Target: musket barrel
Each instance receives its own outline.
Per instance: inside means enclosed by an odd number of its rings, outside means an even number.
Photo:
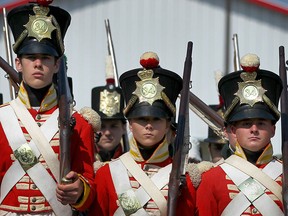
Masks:
[[[59,128],[60,150],[60,180],[63,184],[71,182],[64,177],[71,171],[71,155],[70,150],[72,130],[73,125],[71,116],[72,112],[71,108],[73,103],[71,92],[69,88],[68,80],[66,70],[66,65],[64,56],[62,56],[60,60],[60,64],[59,71],[57,75],[58,77],[58,81],[57,86],[58,84],[59,110],[59,119],[58,117],[59,124]]]
[[[188,103],[190,85],[192,62],[192,51],[193,43],[189,40],[187,47],[187,52],[184,66],[183,79],[183,87],[181,93],[180,105],[178,118],[177,133],[173,149],[173,156],[172,169],[170,174],[168,196],[168,216],[172,216],[176,215],[176,210],[177,200],[180,193],[181,184],[183,184],[184,177],[183,179],[183,171],[184,169],[183,164],[187,154],[186,149],[183,145],[190,145],[184,142],[188,140],[189,134],[186,133],[190,130],[186,130],[185,127],[187,127],[186,121],[189,117],[187,117],[189,101]]]
[[[114,49],[112,38],[110,24],[109,19],[107,19],[106,21],[105,19],[105,24],[107,36],[108,48],[108,54],[111,56],[112,60],[114,74],[115,80],[115,86],[118,87],[119,85],[119,81],[118,81],[119,79],[117,67],[116,63],[116,59]]]
[[[233,39],[234,51],[234,67],[236,71],[239,71],[241,69],[240,62],[239,46],[238,45],[238,36],[237,34],[233,34],[233,38],[231,39]]]
[[[283,168],[282,189],[283,199],[283,203],[284,215],[287,216],[288,214],[288,161],[288,132],[287,134],[288,126],[288,109],[287,102],[288,104],[287,83],[287,71],[285,61],[285,54],[284,47],[280,45],[279,50],[279,74],[282,80],[282,81],[284,88],[282,92],[281,99],[281,121],[282,143],[282,152]]]
[[[8,25],[7,18],[6,8],[3,8],[3,19],[4,25],[3,30],[5,34],[5,40],[6,54],[8,63],[13,69],[12,53],[11,46],[10,33]],[[9,81],[9,85],[10,95],[11,99],[12,99],[16,98],[19,88],[13,79],[11,81],[10,76],[9,74],[7,77]],[[14,87],[14,92],[13,90]],[[13,89],[12,87],[13,85]]]

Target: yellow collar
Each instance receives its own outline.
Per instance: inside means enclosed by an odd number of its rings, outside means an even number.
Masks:
[[[168,157],[169,159],[169,151],[168,149],[169,145],[166,139],[166,137],[163,142],[157,147],[153,154],[146,162],[149,163],[159,163],[165,161]],[[138,162],[143,162],[145,161],[142,156],[138,147],[136,140],[135,140],[133,136],[130,140],[130,151],[129,151],[133,159]]]
[[[256,163],[256,165],[266,164],[272,160],[273,158],[273,150],[272,145],[270,142],[265,148],[261,155],[260,156],[257,160]],[[236,144],[235,156],[236,155],[246,160],[247,160],[247,158],[241,146],[240,146],[238,142]]]
[[[39,112],[43,112],[49,110],[53,107],[57,105],[57,94],[53,84],[52,84],[48,91],[47,95],[46,95],[41,103],[40,107]],[[24,89],[23,81],[20,86],[20,88],[18,94],[19,99],[20,99],[27,109],[31,109],[33,107],[31,107],[28,94],[25,88]]]

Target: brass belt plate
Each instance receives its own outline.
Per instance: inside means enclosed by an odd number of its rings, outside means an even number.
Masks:
[[[261,196],[265,193],[264,190],[263,186],[251,177],[250,177],[239,185],[238,187],[240,190],[248,199],[252,204],[254,200],[255,200]]]
[[[26,143],[22,145],[19,148],[14,151],[14,154],[17,159],[21,165],[24,170],[26,171],[32,167],[37,163],[38,163],[38,160],[34,154],[34,153],[29,145],[29,144]]]
[[[142,207],[133,190],[131,189],[119,195],[118,197],[120,204],[122,207],[126,216],[128,216],[138,211]]]

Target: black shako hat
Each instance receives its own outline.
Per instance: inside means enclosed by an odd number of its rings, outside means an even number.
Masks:
[[[109,84],[105,85],[107,86],[102,86],[96,87],[92,89],[92,109],[94,109],[100,116],[102,120],[109,119],[125,120],[125,118],[123,112],[124,104],[124,100],[122,90],[120,87],[115,87],[115,85]]]
[[[7,20],[13,34],[15,42],[13,45],[13,50],[17,55],[26,54],[38,54],[36,53],[46,54],[54,56],[62,56],[64,52],[64,45],[63,40],[66,32],[70,24],[71,20],[70,14],[66,11],[58,7],[45,5],[46,6],[35,4],[28,4],[26,5],[20,6],[13,9],[9,12],[7,16]]]
[[[94,109],[100,116],[102,120],[110,120],[108,119],[122,120],[122,122],[126,122],[126,119],[123,113],[124,105],[124,98],[122,90],[120,87],[115,86],[115,79],[114,75],[112,59],[111,55],[108,55],[106,59],[106,85],[104,86],[93,87],[91,94],[92,109]]]
[[[257,55],[253,54],[248,54],[241,58],[241,65],[243,70],[230,73],[222,78],[219,82],[218,87],[220,95],[223,97],[226,109],[224,116],[226,122],[232,122],[246,119],[259,118],[271,120],[275,122],[279,120],[280,116],[280,113],[277,108],[283,87],[282,82],[280,77],[271,71],[259,69],[260,61]]]
[[[127,71],[120,76],[119,81],[123,91],[126,103],[126,106],[124,110],[124,114],[127,118],[148,117],[168,118],[175,117],[176,111],[175,103],[182,88],[182,78],[174,72],[164,69],[159,66],[159,59],[156,53],[150,52],[145,52],[140,59],[140,64],[144,67]]]

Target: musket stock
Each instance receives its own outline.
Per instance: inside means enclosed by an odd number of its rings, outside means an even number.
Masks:
[[[288,109],[287,102],[288,104],[287,83],[287,71],[285,61],[285,54],[284,47],[280,45],[279,50],[279,74],[281,78],[284,88],[282,92],[281,99],[281,121],[282,143],[282,152],[283,168],[282,189],[283,199],[283,203],[284,215],[287,216],[288,214],[288,161],[288,132],[287,134],[288,126]]]
[[[72,182],[64,177],[71,171],[71,154],[70,149],[71,141],[72,129],[75,123],[72,117],[72,109],[73,99],[69,87],[67,75],[66,70],[66,65],[65,60],[63,55],[60,60],[60,67],[57,75],[58,79],[57,86],[58,84],[59,110],[59,119],[58,117],[59,124],[59,128],[60,150],[60,181],[64,184]]]
[[[0,66],[9,76],[9,80],[10,78],[11,83],[16,91],[18,92],[19,90],[19,86],[21,81],[18,73],[15,69],[11,66],[0,56]]]
[[[224,127],[224,120],[219,114],[206,104],[194,94],[190,91],[189,92],[189,101],[190,109],[206,123],[217,135],[221,137],[226,139],[223,129]]]
[[[183,87],[181,93],[180,105],[178,118],[177,133],[174,145],[172,168],[170,175],[169,183],[168,200],[168,216],[172,216],[176,215],[176,207],[177,201],[180,191],[181,185],[185,184],[185,176],[183,172],[184,168],[184,163],[186,156],[188,152],[186,152],[186,148],[189,144],[189,121],[188,123],[189,116],[187,116],[189,108],[188,109],[189,104],[188,100],[189,96],[190,81],[192,64],[192,51],[193,43],[189,40],[187,47],[187,52],[184,66],[183,79]]]

